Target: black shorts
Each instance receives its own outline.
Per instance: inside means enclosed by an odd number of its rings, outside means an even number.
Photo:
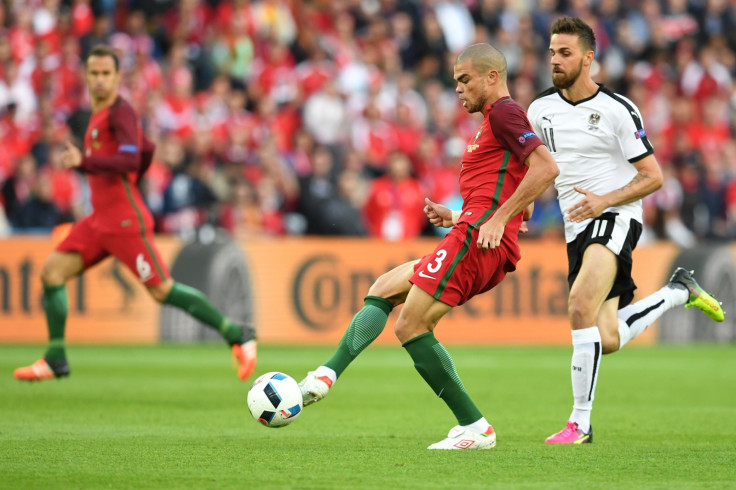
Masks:
[[[571,289],[581,267],[584,253],[590,244],[597,243],[604,245],[616,255],[618,260],[618,271],[612,287],[606,299],[619,297],[619,309],[629,305],[633,299],[636,286],[631,276],[632,264],[632,253],[640,237],[642,230],[642,225],[637,220],[620,217],[618,213],[608,212],[595,219],[571,242],[567,243],[567,251],[569,267],[568,282]]]

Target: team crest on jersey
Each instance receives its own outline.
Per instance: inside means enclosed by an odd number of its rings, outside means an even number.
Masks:
[[[91,137],[93,141],[92,141],[91,145],[93,149],[98,150],[102,147],[102,143],[96,139],[99,137],[99,132],[97,128],[93,128],[91,132]]]
[[[479,146],[480,145],[476,144],[477,140],[478,140],[482,133],[482,129],[481,127],[476,134],[472,144],[468,144],[467,147],[467,152],[471,152],[478,148]]]
[[[600,114],[596,113],[591,113],[588,118],[588,122],[589,126],[588,129],[593,130],[597,130],[601,118]]]

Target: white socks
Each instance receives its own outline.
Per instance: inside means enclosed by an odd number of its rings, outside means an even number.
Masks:
[[[590,414],[592,407],[602,351],[601,336],[597,326],[572,331],[573,353],[571,363],[571,376],[574,401],[573,410],[569,420],[578,423],[578,427],[586,433],[590,428]]]
[[[485,433],[488,429],[490,425],[486,419],[483,417],[472,424],[463,426],[464,428],[468,429],[472,432],[476,433],[481,434]]]
[[[619,331],[620,341],[619,348],[621,348],[630,340],[636,337],[646,330],[647,327],[660,318],[664,312],[676,306],[683,305],[687,302],[689,295],[688,291],[683,289],[664,286],[660,290],[633,304],[627,306],[619,310],[617,314],[619,321]]]
[[[322,365],[317,368],[314,372],[317,377],[327,376],[332,382],[333,385],[337,381],[337,376],[334,370],[328,367]]]
[[[569,420],[576,422],[582,431],[588,432],[590,428],[590,418],[602,353],[601,336],[597,326],[572,331],[573,352],[572,357],[571,370],[574,404]],[[663,313],[672,308],[686,303],[689,297],[688,291],[683,289],[664,286],[660,290],[633,304],[627,306],[618,311],[619,333],[620,341],[619,348],[623,347],[627,342],[641,334],[650,325],[661,317]]]

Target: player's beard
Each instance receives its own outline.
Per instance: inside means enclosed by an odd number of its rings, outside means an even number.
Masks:
[[[104,87],[96,87],[90,91],[90,96],[95,102],[99,102],[104,101],[108,99],[111,91]]]
[[[481,92],[475,100],[471,102],[471,99],[466,99],[466,108],[467,112],[471,114],[482,111],[483,107],[483,103],[486,99],[486,89],[484,86],[481,91]]]
[[[559,72],[555,72],[563,76],[554,77],[555,73],[553,71],[553,85],[558,89],[563,90],[568,88],[572,86],[576,81],[579,77],[582,70],[583,64],[582,59],[576,69],[576,70],[568,72],[570,73]]]

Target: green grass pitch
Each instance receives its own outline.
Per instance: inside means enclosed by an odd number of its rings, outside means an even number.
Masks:
[[[570,410],[569,347],[449,347],[467,389],[498,432],[497,448],[487,452],[426,451],[426,446],[444,437],[455,422],[444,403],[438,400],[412,367],[408,354],[398,346],[371,347],[348,369],[325,400],[305,410],[292,425],[278,430],[262,427],[251,418],[244,401],[250,383],[239,383],[230,365],[229,353],[224,345],[166,346],[152,347],[69,347],[72,377],[27,385],[12,379],[12,368],[34,361],[44,350],[39,346],[0,346],[0,488],[239,488],[243,489],[558,488],[736,488],[736,346],[632,347],[603,359],[593,418],[595,443],[581,446],[546,446],[543,438],[562,428]],[[333,348],[262,346],[256,375],[275,369],[298,378],[329,357]]]

